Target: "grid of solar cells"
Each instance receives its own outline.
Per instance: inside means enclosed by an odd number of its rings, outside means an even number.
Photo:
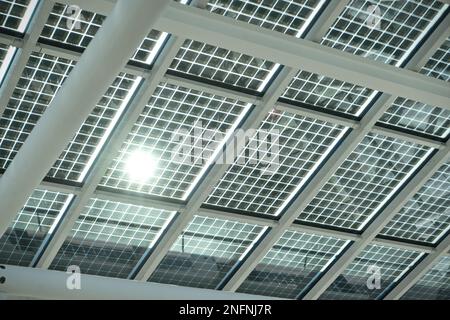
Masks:
[[[102,186],[172,198],[185,199],[192,188],[205,171],[214,155],[225,142],[225,134],[227,130],[234,131],[240,120],[249,110],[250,105],[238,101],[193,90],[165,83],[162,83],[156,90],[122,147],[120,153],[112,163],[101,183]],[[146,155],[153,160],[148,160],[154,168],[154,174],[143,179],[136,179],[130,175],[129,164],[138,155]]]
[[[87,46],[94,37],[102,25],[106,17],[100,14],[84,10],[75,5],[67,5],[56,3],[43,29],[41,36],[43,38],[53,40],[65,44],[74,46],[83,49]],[[143,41],[133,56],[131,60],[151,64],[168,35],[156,30],[152,30],[149,34]]]
[[[293,299],[297,298],[308,286],[319,275],[331,264],[347,245],[348,241],[338,239],[329,237],[305,234],[292,231],[286,231],[283,235],[261,261],[239,288],[237,292]]]
[[[54,97],[74,65],[73,61],[44,54],[32,53],[24,71],[0,121],[0,164],[2,168],[6,169]],[[120,74],[113,83],[76,134],[74,138],[51,169],[47,176],[64,180],[81,181],[99,149],[119,114],[134,91],[139,80],[135,77],[127,74]]]
[[[227,171],[206,201],[206,204],[250,212],[274,215],[278,215],[292,196],[294,195],[341,138],[344,132],[344,127],[326,122],[284,112],[273,110],[265,119],[259,129],[250,135],[246,147],[242,150],[232,166]]]
[[[441,2],[428,0],[424,1],[414,0],[380,1],[373,2],[364,0],[352,0],[346,7],[322,40],[322,44],[331,47],[382,62],[399,66],[408,56],[447,7]]]
[[[186,40],[171,65],[169,69],[190,75],[211,80],[233,86],[258,91],[263,91],[274,74],[278,69],[279,65],[263,59],[257,58],[200,42],[192,40]]]
[[[346,269],[321,296],[320,299],[325,300],[333,299],[334,300],[349,300],[353,299],[358,300],[369,300],[378,299],[394,285],[399,281],[401,277],[410,271],[416,264],[423,254],[415,251],[399,249],[376,245],[370,245],[364,249]]]
[[[0,44],[0,86],[5,76],[10,64],[16,50],[16,48],[4,44]]]
[[[450,162],[440,168],[400,211],[382,231],[381,234],[402,239],[412,240],[430,243],[435,243],[449,230],[450,222]]]
[[[60,215],[72,197],[71,195],[41,190],[35,190],[7,230],[0,239],[0,264],[6,264],[24,266],[30,266],[35,256],[46,238],[51,232]]]
[[[299,220],[318,224],[356,230],[361,230],[394,194],[432,151],[430,148],[401,140],[369,133],[343,163],[299,216]]]
[[[413,286],[400,298],[403,300],[446,300],[450,299],[450,256],[444,256]]]
[[[210,0],[207,9],[212,12],[272,30],[299,37],[317,12],[322,6],[324,1],[318,0],[296,1],[286,0],[270,1],[252,0],[241,1],[223,0]]]
[[[299,71],[287,88],[283,94],[282,98],[326,109],[356,116],[360,115],[368,105],[377,92],[360,86],[305,71]]]
[[[429,76],[442,80],[446,81],[450,81],[450,37],[448,37],[442,45],[429,60],[426,64],[421,70],[420,72]]]
[[[2,0],[0,3],[0,27],[16,31],[23,33],[28,25],[29,20],[38,1],[36,0]]]
[[[419,132],[435,136],[441,138],[445,138],[450,132],[450,110],[432,106],[423,103],[402,98],[397,98],[392,105],[381,118],[379,122],[390,124],[402,128],[407,128]]]
[[[265,228],[260,226],[214,218],[195,216],[194,218],[174,244],[167,255],[161,262],[148,281],[186,286],[212,289],[216,288],[243,256],[251,248],[264,232]]]
[[[92,199],[76,222],[71,232],[51,264],[50,269],[66,271],[69,266],[77,265],[82,273],[121,278],[127,278],[147,250],[152,247],[162,231],[174,216],[174,212],[110,201],[96,199]]]

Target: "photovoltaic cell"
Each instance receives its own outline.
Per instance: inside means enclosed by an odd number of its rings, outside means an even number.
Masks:
[[[440,240],[445,233],[449,230],[450,222],[450,163],[447,163],[440,168],[412,198],[406,204],[385,228],[382,230],[381,235],[402,239],[418,241],[433,244]]]
[[[38,252],[45,239],[51,234],[55,224],[72,198],[72,195],[41,190],[36,189],[32,194],[7,230],[0,239],[0,264],[6,264],[24,266],[30,266],[34,258]]]
[[[450,37],[448,37],[441,46],[429,60],[426,64],[420,71],[422,73],[429,76],[445,81],[450,81]]]
[[[327,46],[386,63],[400,66],[403,62],[431,28],[432,28],[448,6],[439,1],[425,0],[412,0],[380,1],[352,0],[346,7],[322,40],[322,44]]]
[[[444,256],[413,286],[400,298],[403,300],[450,300],[450,256]]]
[[[9,45],[0,44],[0,86],[5,76],[7,71],[16,51],[16,47],[7,46]]]
[[[186,286],[212,289],[216,288],[219,284],[260,237],[267,228],[244,223],[206,217],[195,216],[164,258],[148,281]]]
[[[45,54],[32,53],[19,81],[0,121],[0,167],[6,169],[52,100],[74,66],[74,62],[69,60]],[[137,86],[139,79],[127,74],[120,74],[96,106],[88,118],[81,127],[69,145],[49,172],[48,177],[64,180],[81,181],[99,149],[123,110]]]
[[[293,101],[310,105],[321,108],[355,116],[359,116],[373,99],[377,92],[360,86],[312,73],[301,70],[293,79],[282,96],[282,98]]]
[[[152,247],[162,231],[174,216],[174,212],[110,201],[95,199],[91,199],[90,203],[86,206],[52,263],[50,269],[66,271],[69,266],[77,265],[82,273],[112,277],[127,278],[144,254]]]
[[[423,254],[415,251],[399,249],[376,245],[370,245],[363,250],[347,268],[320,297],[321,300],[367,300],[380,299],[396,283],[415,266]]]
[[[340,254],[349,242],[344,240],[328,237],[312,235],[291,231],[286,231],[283,235],[266,255],[242,284],[237,292],[291,299],[297,298],[314,279],[321,275],[328,266],[335,261],[336,257]]]
[[[207,169],[214,155],[221,149],[227,138],[250,108],[250,105],[234,100],[165,83],[161,83],[122,146],[120,153],[112,163],[101,183],[101,186],[171,198],[185,199]],[[154,170],[153,174],[143,178],[143,176],[134,177],[130,172],[130,164],[142,158],[146,164],[142,169],[142,173],[150,167]]]
[[[344,127],[294,114],[272,110],[267,116],[257,131],[247,133],[246,145],[205,202],[206,204],[226,208],[231,208],[249,212],[253,212],[272,215],[279,215],[284,207],[333,148],[339,142],[346,131]]]
[[[77,47],[81,50],[85,49],[101,27],[106,17],[100,14],[84,10],[74,5],[67,5],[56,3],[53,8],[48,20],[45,25],[41,35],[42,38],[56,41],[60,43]],[[143,41],[133,56],[131,60],[148,64],[152,63],[155,57],[168,35],[160,32],[156,30],[152,30],[149,34]]]
[[[417,132],[431,135],[440,138],[446,138],[450,132],[450,110],[432,106],[423,103],[402,98],[397,98],[392,105],[381,118],[379,122],[393,125],[400,128],[406,128]]]
[[[405,182],[408,178],[432,152],[430,148],[404,141],[376,134],[369,133],[337,170],[316,196],[299,216],[300,221],[315,223],[323,225],[356,230],[361,230]]]
[[[25,32],[27,26],[38,1],[39,0],[2,0],[0,3],[0,27],[20,32],[21,33]]]

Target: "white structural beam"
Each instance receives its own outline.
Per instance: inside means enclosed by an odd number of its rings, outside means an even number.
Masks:
[[[261,300],[278,299],[264,296],[236,293],[205,289],[185,287],[155,283],[143,282],[84,274],[78,274],[80,278],[80,290],[69,285],[77,284],[73,274],[59,271],[4,265],[0,265],[0,277],[5,279],[0,284],[0,293],[8,295],[38,299],[65,300],[183,300]]]
[[[23,40],[18,44],[16,38],[6,38],[2,43],[9,45],[16,46],[20,44],[13,58],[8,72],[3,80],[3,84],[0,89],[0,116],[2,115],[10,99],[26,65],[32,52],[36,48],[36,44],[43,28],[54,5],[54,1],[47,0],[45,1],[39,1],[37,5],[34,13],[25,32]]]
[[[385,226],[420,189],[441,166],[448,161],[450,153],[448,144],[447,147],[438,151],[429,162],[425,164],[421,170],[411,180],[402,190],[398,195],[373,221],[362,234],[361,239],[355,241],[321,278],[309,292],[305,295],[304,299],[318,299],[321,295],[360,253],[380,232]]]
[[[107,170],[112,160],[112,156],[118,153],[120,148],[144,109],[171,63],[182,44],[184,40],[176,37],[172,37],[162,53],[155,62],[153,69],[150,75],[144,81],[135,97],[125,111],[107,143],[95,161],[78,195],[73,202],[67,213],[60,224],[39,260],[37,266],[43,268],[48,268],[53,260],[76,221],[89,201],[94,195],[96,189]],[[113,200],[118,201],[119,196]]]
[[[143,39],[147,36],[157,19],[168,5],[167,1],[163,0],[148,1],[144,0],[137,0],[132,3],[121,0],[117,4],[106,20],[103,26],[90,44],[62,87],[22,146],[0,181],[0,234],[4,233],[16,215],[33,191],[41,182],[56,160],[106,91],[115,78],[119,74]],[[122,41],[113,41],[120,38]]]
[[[447,254],[448,250],[450,250],[450,235],[447,235],[436,248],[435,251],[429,254],[404,278],[398,283],[390,293],[386,295],[385,300],[398,300],[426,274],[439,260],[441,258]]]

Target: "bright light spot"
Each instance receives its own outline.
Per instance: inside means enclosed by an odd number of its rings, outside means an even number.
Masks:
[[[157,165],[157,160],[151,153],[139,150],[130,155],[127,162],[126,166],[126,170],[131,180],[138,182],[144,182],[151,178],[155,172]]]

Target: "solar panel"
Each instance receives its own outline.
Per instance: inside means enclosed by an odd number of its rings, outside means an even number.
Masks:
[[[367,300],[380,299],[388,291],[406,274],[415,266],[423,254],[415,251],[393,248],[372,244],[362,251],[346,269],[320,297],[321,300]]]
[[[16,51],[16,48],[4,44],[0,44],[0,85],[2,82],[6,75],[6,73],[13,58]]]
[[[206,171],[217,153],[222,147],[230,134],[235,130],[240,121],[247,113],[251,105],[234,100],[166,83],[161,83],[131,131],[121,149],[120,153],[112,163],[101,183],[102,186],[124,190],[177,199],[186,199],[192,190]],[[140,162],[145,163],[145,168],[133,174],[133,167],[139,167]]]
[[[376,134],[369,133],[337,170],[316,196],[299,216],[300,221],[315,223],[327,226],[357,230],[361,230],[369,222],[430,154],[433,149],[405,141]]]
[[[272,110],[266,117],[258,130],[249,134],[247,144],[227,171],[206,201],[206,204],[226,208],[271,215],[279,215],[287,204],[340,140],[348,129],[341,126],[289,113]]]
[[[2,0],[0,3],[0,27],[22,33],[24,33],[27,27],[30,20],[32,14],[39,0]]]
[[[435,24],[441,15],[443,15],[448,6],[439,1],[425,0],[427,1],[411,0],[383,1],[372,2],[363,0],[352,0],[345,8],[323,39],[321,43],[324,45],[386,63],[400,66],[428,32]]]
[[[334,111],[345,114],[356,116],[360,116],[378,92],[366,88],[339,80],[316,74],[300,70],[289,85],[281,97],[290,101],[318,107],[327,111]]]
[[[254,245],[262,235],[266,228],[250,224],[206,217],[195,216],[180,236],[149,279],[150,282],[156,282],[212,289],[216,288],[227,275]]]
[[[441,239],[444,234],[449,230],[450,222],[450,163],[446,163],[437,171],[400,211],[382,231],[381,235],[408,240],[418,241],[430,244],[434,244]]]
[[[32,54],[0,121],[0,167],[6,169],[54,97],[75,64],[73,61],[45,54],[33,53]],[[105,141],[134,92],[139,83],[140,79],[128,74],[120,74],[96,106],[88,118],[81,127],[69,145],[49,172],[47,177],[73,181],[82,181],[93,160]]]
[[[242,284],[237,291],[245,293],[291,299],[295,299],[318,277],[322,274],[330,264],[334,262],[339,254],[345,249],[349,242],[344,240],[328,237],[305,234],[298,232],[290,231],[286,231],[266,255]]]
[[[174,216],[175,212],[139,206],[118,202],[95,199],[91,199],[89,203],[84,209],[52,263],[50,269],[66,271],[69,266],[75,265],[80,268],[81,273],[123,278],[127,278],[142,257],[155,243],[168,224]]]
[[[381,123],[389,124],[399,128],[406,128],[421,133],[427,134],[439,138],[446,138],[450,132],[450,110],[432,106],[423,103],[402,98],[397,98],[392,105],[380,119]]]
[[[288,0],[269,1],[251,0],[240,1],[226,0],[210,0],[207,5],[207,9],[211,12],[272,30],[298,37],[300,37],[319,11],[323,6],[326,1],[320,0],[294,1]]]
[[[56,224],[64,213],[73,196],[69,194],[40,190],[38,189],[34,191],[7,230],[0,239],[0,264],[6,264],[24,266],[30,266],[45,240],[51,235]]]
[[[403,300],[448,300],[450,296],[450,256],[444,256],[413,286],[400,298]]]
[[[56,3],[42,31],[41,38],[55,41],[61,44],[73,46],[81,50],[85,49],[101,27],[106,17],[100,14],[84,10],[75,5],[67,5]],[[153,29],[143,41],[133,56],[131,60],[147,64],[152,64],[155,58],[168,36],[168,34]]]
[[[428,61],[424,67],[419,71],[422,73],[429,76],[442,80],[446,81],[450,81],[450,37],[448,37],[442,45]]]

